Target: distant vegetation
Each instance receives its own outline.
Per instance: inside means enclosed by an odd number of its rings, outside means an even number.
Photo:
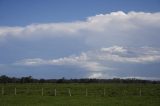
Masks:
[[[31,76],[23,77],[19,78],[13,77],[9,77],[5,75],[1,75],[3,76],[0,76],[0,83],[149,83],[156,84],[160,84],[160,81],[147,80],[135,79],[136,78],[124,79],[117,78],[109,79],[90,79],[86,78],[80,79],[65,79],[64,77],[60,79],[36,79]]]

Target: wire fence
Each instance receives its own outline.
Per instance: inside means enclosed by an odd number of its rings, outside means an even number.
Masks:
[[[130,90],[128,89],[116,89],[100,88],[99,89],[93,88],[17,88],[19,87],[11,88],[2,87],[1,90],[1,96],[10,95],[31,95],[48,96],[132,96],[130,95],[135,96],[140,96],[151,95],[149,96],[153,95],[156,96],[154,95],[160,96],[160,94],[157,94],[156,91],[155,91],[151,89],[146,90],[146,89],[143,90],[142,88],[138,88]]]

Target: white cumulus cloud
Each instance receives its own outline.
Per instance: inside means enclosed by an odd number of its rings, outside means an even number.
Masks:
[[[17,37],[26,38],[26,37],[30,38],[35,37],[35,38],[42,37],[49,37],[47,36],[56,37],[60,37],[58,36],[64,37],[68,36],[70,37],[81,36],[85,37],[85,43],[89,45],[95,47],[93,46],[103,47],[106,45],[112,46],[113,45],[138,45],[142,46],[149,45],[158,45],[158,41],[160,40],[159,32],[160,34],[160,13],[158,12],[154,13],[136,12],[131,12],[125,13],[122,11],[118,11],[116,12],[112,12],[108,14],[102,14],[94,16],[88,17],[85,21],[67,22],[55,23],[33,24],[22,27],[18,26],[13,27],[5,26],[1,26],[0,29],[0,39],[3,38],[12,36]]]

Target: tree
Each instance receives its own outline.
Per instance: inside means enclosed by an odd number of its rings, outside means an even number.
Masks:
[[[8,77],[9,76],[4,75],[0,76],[0,82],[3,83],[8,83],[12,80]]]

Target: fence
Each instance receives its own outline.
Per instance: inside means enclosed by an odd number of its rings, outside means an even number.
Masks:
[[[2,97],[4,95],[33,95],[50,96],[83,96],[81,95],[86,96],[124,96],[131,95],[142,96],[143,93],[145,96],[145,92],[140,88],[139,88],[132,90],[123,89],[123,90],[110,89],[102,88],[96,89],[92,88],[88,89],[89,88],[82,89],[63,88],[57,89],[59,88],[35,88],[31,89],[27,88],[21,89],[23,88],[6,88],[2,87],[1,89],[1,93]],[[150,92],[152,92],[151,90]]]

